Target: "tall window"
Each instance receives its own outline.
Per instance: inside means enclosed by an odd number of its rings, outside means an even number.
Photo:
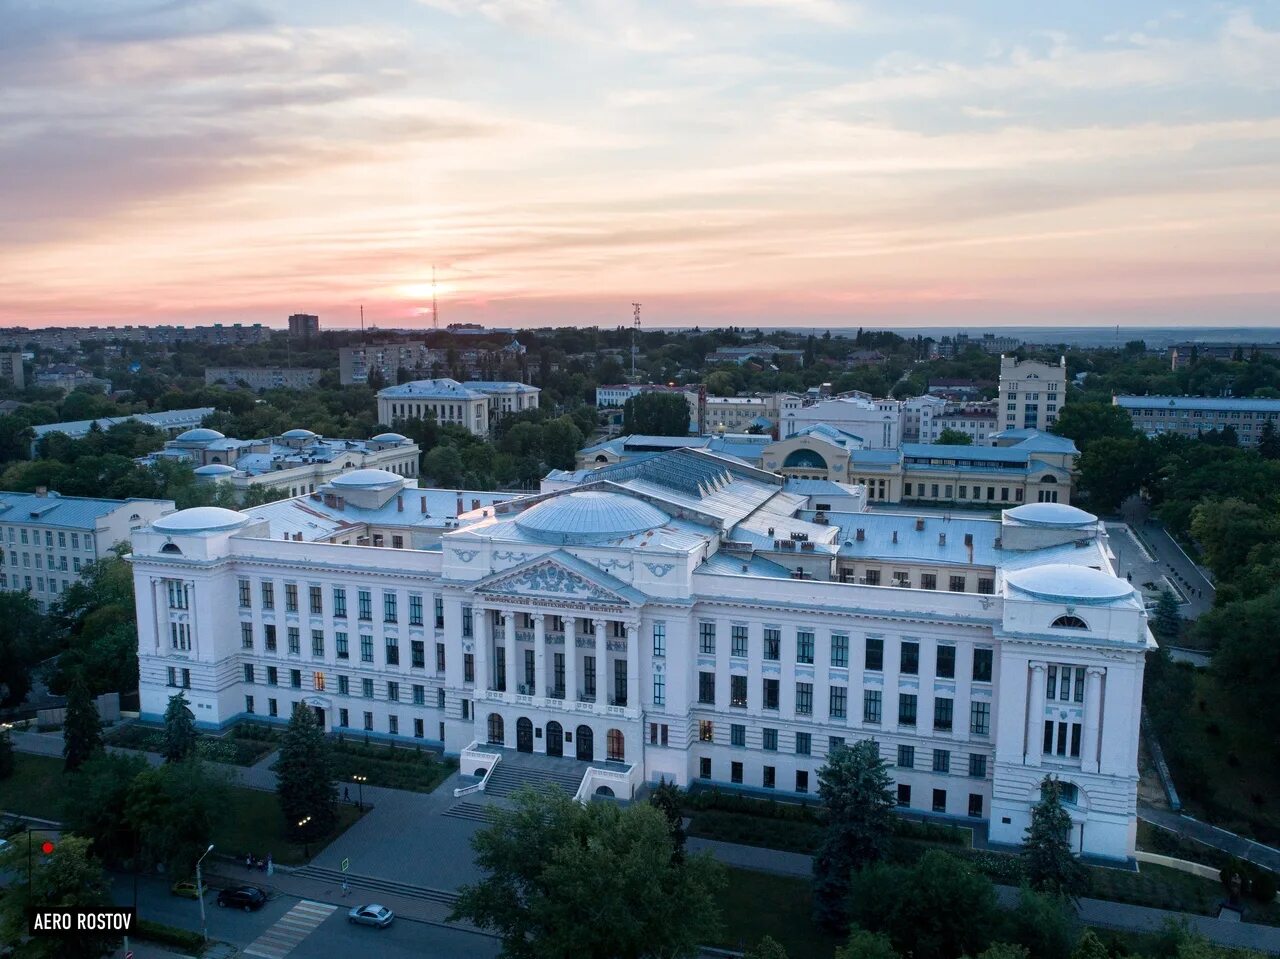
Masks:
[[[953,712],[954,700],[950,698],[939,697],[934,700],[934,717],[933,726],[936,731],[948,731],[952,729],[953,723]]]
[[[704,704],[714,704],[715,700],[715,673],[703,671],[698,673],[699,679],[699,695],[698,702]]]
[[[950,773],[950,751],[941,749],[934,749],[932,752],[932,771],[938,773]]]
[[[968,775],[973,778],[986,778],[987,758],[985,755],[973,754],[969,754],[969,760]]]
[[[883,647],[884,643],[883,639],[871,638],[866,639],[865,665],[865,669],[869,671],[879,671],[883,670]]]
[[[806,732],[796,732],[796,744],[795,751],[797,755],[810,755],[812,751],[812,741],[811,734]]]
[[[848,666],[848,659],[849,637],[843,634],[833,634],[831,638],[831,666],[843,668]]]
[[[424,625],[423,616],[423,606],[421,594],[410,594],[409,599],[409,626],[420,626]]]
[[[333,587],[333,615],[337,618],[345,618],[347,615],[346,600],[346,590],[342,587]]]
[[[796,713],[799,715],[811,715],[813,704],[813,683],[798,683],[796,685]]]
[[[371,635],[363,635],[360,637],[361,653],[361,662],[373,663],[373,640]]]
[[[775,627],[766,627],[763,632],[763,659],[769,661],[778,661],[780,657],[781,635],[781,630]]]
[[[272,624],[264,624],[263,628],[264,632],[264,646],[267,652],[274,652],[277,648],[277,640],[276,627]]]
[[[898,721],[899,725],[915,726],[917,718],[917,695],[900,693],[899,696],[899,712]]]
[[[463,637],[471,637],[473,634],[473,609],[470,605],[462,607],[462,633]]]
[[[309,586],[309,606],[311,615],[322,615],[323,611],[322,594],[322,590],[320,586]]]
[[[814,660],[814,633],[810,631],[799,631],[797,634],[797,663],[812,664]]]
[[[365,678],[361,680],[362,688],[362,696],[365,698],[373,698],[374,693],[373,680],[370,678]]]
[[[955,664],[956,648],[952,645],[938,645],[936,656],[936,677],[941,678],[955,678]]]
[[[323,657],[325,653],[324,633],[323,630],[313,630],[311,631],[312,645],[312,653],[313,657]]]
[[[371,592],[367,590],[358,590],[358,616],[360,620],[372,620],[372,609]]]
[[[662,673],[655,673],[653,680],[653,702],[655,706],[661,706],[665,705],[665,675]]]
[[[251,599],[250,580],[242,578],[238,582],[238,590],[239,606],[242,608],[251,608]]]
[[[864,723],[879,724],[882,719],[882,692],[878,690],[865,690],[864,695]]]
[[[435,596],[433,605],[434,611],[435,628],[440,629],[444,629],[444,605],[442,596]]]
[[[699,742],[714,742],[714,722],[709,720],[699,720]]]
[[[336,658],[345,660],[349,658],[348,634],[344,632],[336,632],[335,636]]]
[[[252,623],[241,623],[242,645],[243,649],[252,650],[254,645]]]
[[[780,681],[776,679],[769,679],[767,678],[763,680],[763,693],[762,698],[763,704],[763,708],[767,710],[779,710],[779,693]]]
[[[734,657],[748,657],[748,627],[741,625],[735,625],[731,627],[731,655]]]
[[[666,649],[666,636],[665,623],[658,622],[653,624],[652,641],[653,639],[653,655],[656,657],[665,657]]]
[[[287,627],[288,652],[293,655],[300,655],[300,631],[298,627]]]
[[[900,660],[900,673],[904,675],[918,675],[919,659],[919,643],[912,641],[903,641],[901,645]]]
[[[399,665],[398,637],[385,637],[385,661],[387,665]]]
[[[435,668],[438,673],[444,673],[446,670],[446,647],[444,643],[435,643]]]
[[[974,701],[971,705],[971,733],[978,735],[990,735],[990,703]]]
[[[975,649],[973,655],[973,680],[981,682],[992,682],[993,651],[989,649]]]
[[[425,667],[425,645],[424,640],[410,640],[411,652],[411,667],[420,669]]]
[[[914,768],[915,751],[914,746],[906,745],[899,745],[897,748],[897,759],[896,766],[904,768]]]
[[[396,623],[398,619],[397,594],[393,591],[384,591],[384,622],[389,623]]]
[[[714,654],[715,650],[715,623],[699,623],[699,653],[704,654]]]
[[[262,607],[265,609],[274,609],[274,583],[268,580],[261,582]]]
[[[778,747],[778,730],[775,728],[764,728],[762,731],[762,748],[766,751],[777,751]]]
[[[286,612],[298,612],[298,591],[297,584],[293,583],[287,583],[285,587],[286,605]]]
[[[730,742],[731,746],[740,747],[745,747],[745,735],[746,729],[745,725],[737,724],[731,724],[730,729]]]
[[[848,692],[847,687],[839,686],[832,686],[830,689],[830,696],[829,717],[833,719],[844,719],[847,715],[847,700]]]

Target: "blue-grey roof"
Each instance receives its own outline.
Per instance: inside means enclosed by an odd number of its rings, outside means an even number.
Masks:
[[[792,573],[789,569],[773,561],[754,554],[748,556],[738,555],[722,549],[716,552],[697,568],[696,572],[719,574],[756,576],[783,579],[789,579]]]
[[[864,449],[851,451],[851,464],[861,467],[876,468],[883,468],[896,465],[900,462],[902,454],[898,450],[882,449]]]
[[[992,435],[991,439],[997,442],[1004,440],[1017,440],[1009,448],[1021,449],[1037,453],[1062,453],[1077,455],[1079,451],[1072,439],[1033,429],[1005,430]]]
[[[862,487],[858,485],[844,484],[835,481],[823,479],[795,479],[789,478],[784,481],[784,488],[786,492],[809,496],[822,495],[845,496],[852,496],[861,495]]]
[[[115,511],[128,503],[162,503],[172,508],[172,501],[132,498],[127,500],[63,496],[53,491],[41,497],[33,493],[0,492],[0,522],[30,525],[42,525],[72,529],[94,529],[98,519]]]
[[[580,544],[617,539],[666,525],[671,516],[641,499],[614,492],[581,489],[554,496],[532,506],[515,517],[514,522],[526,534],[542,542],[561,544]]]
[[[450,378],[438,378],[412,381],[384,388],[378,392],[378,397],[396,398],[479,399],[496,392],[534,393],[537,389],[522,383],[506,381],[469,381],[462,383]]]
[[[832,512],[825,514],[829,523],[839,528],[839,557],[913,561],[951,565],[997,566],[1002,552],[995,545],[1002,532],[999,520],[975,518],[967,516],[947,518],[926,516],[923,530],[916,530],[918,516],[905,513],[853,513]],[[972,536],[972,548],[964,542],[966,535]],[[800,515],[811,518],[817,514],[806,511]],[[858,539],[858,529],[863,530],[863,539]]]
[[[51,433],[60,432],[72,437],[78,437],[87,434],[95,423],[104,431],[122,423],[135,421],[165,429],[187,424],[197,425],[206,417],[211,415],[215,412],[214,408],[206,407],[144,413],[115,417],[105,417],[94,420],[69,421],[58,423],[37,425],[32,428],[37,439]]]
[[[1073,604],[1096,605],[1109,605],[1126,601],[1131,604],[1136,601],[1134,587],[1125,580],[1109,573],[1083,566],[1056,563],[1040,565],[1008,572],[1005,580],[1012,589],[1036,598]]]
[[[1280,412],[1280,399],[1241,398],[1233,397],[1193,397],[1158,395],[1142,396],[1118,395],[1113,397],[1114,404],[1129,409],[1161,408],[1168,409]]]
[[[858,448],[850,444],[855,443],[860,445],[865,442],[864,438],[826,423],[818,423],[803,428],[786,438],[790,439],[811,435],[842,447],[854,449]]]

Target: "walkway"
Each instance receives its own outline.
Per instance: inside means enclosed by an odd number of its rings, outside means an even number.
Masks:
[[[1172,812],[1166,809],[1143,805],[1139,807],[1138,814],[1140,819],[1179,835],[1225,852],[1240,859],[1246,859],[1280,874],[1280,850],[1237,835],[1189,816]]]
[[[1187,598],[1187,604],[1180,606],[1180,612],[1187,620],[1194,620],[1213,607],[1216,593],[1207,571],[1196,565],[1174,540],[1161,524],[1153,520],[1144,520],[1132,530],[1128,524],[1110,521],[1106,525],[1111,537],[1111,545],[1117,556],[1117,565],[1122,574],[1132,572],[1135,587],[1146,581],[1158,581],[1157,576],[1168,576]]]

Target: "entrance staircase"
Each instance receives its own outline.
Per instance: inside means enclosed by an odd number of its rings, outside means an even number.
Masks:
[[[540,761],[530,761],[528,754],[513,758],[509,751],[504,751],[503,760],[496,764],[485,787],[484,794],[491,798],[507,797],[522,787],[530,786],[539,789],[549,786],[557,787],[572,797],[576,793],[589,764],[568,760],[540,757]]]

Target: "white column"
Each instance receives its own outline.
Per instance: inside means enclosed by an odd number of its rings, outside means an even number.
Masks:
[[[640,632],[638,624],[627,624],[626,633],[627,648],[626,652],[627,662],[627,704],[629,708],[635,709],[639,708],[639,636]]]
[[[605,621],[600,619],[595,619],[594,626],[596,669],[596,684],[595,701],[597,705],[607,705],[608,701],[607,692],[607,653]]]
[[[551,684],[548,680],[545,617],[543,613],[533,613],[534,627],[535,659],[535,695],[549,697],[551,690]]]
[[[475,686],[478,692],[491,689],[493,685],[490,677],[489,652],[491,640],[489,610],[475,605],[472,610],[472,626],[475,649]]]
[[[565,678],[566,696],[566,703],[576,703],[579,699],[579,691],[577,675],[577,655],[576,650],[577,634],[576,630],[577,620],[575,615],[571,614],[564,617]]]
[[[1081,757],[1082,771],[1094,773],[1099,772],[1099,740],[1103,682],[1105,671],[1102,667],[1089,667],[1086,671],[1084,714]]]
[[[1043,728],[1045,705],[1045,686],[1046,664],[1042,662],[1030,662],[1028,699],[1029,703],[1027,723],[1024,763],[1030,766],[1040,766],[1043,749]]]
[[[503,612],[504,636],[504,658],[506,674],[506,692],[513,693],[518,687],[515,670],[515,616],[514,612]]]

